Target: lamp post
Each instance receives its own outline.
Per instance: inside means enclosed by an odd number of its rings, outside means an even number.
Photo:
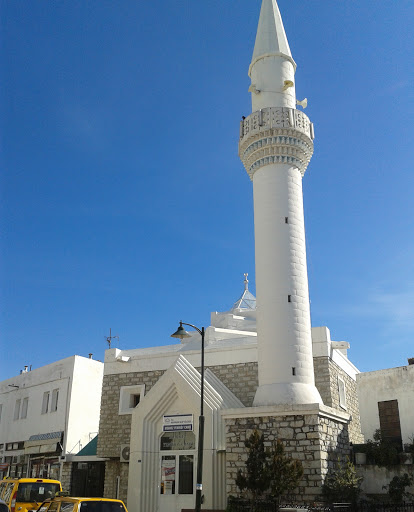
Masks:
[[[204,431],[204,352],[204,341],[205,331],[204,326],[200,329],[194,325],[180,321],[180,325],[176,332],[171,335],[171,337],[180,339],[187,338],[191,336],[182,326],[185,325],[194,328],[201,336],[201,380],[200,393],[201,397],[199,421],[198,450],[196,486],[196,502],[195,511],[200,512],[201,508],[202,494],[202,483],[203,461]]]

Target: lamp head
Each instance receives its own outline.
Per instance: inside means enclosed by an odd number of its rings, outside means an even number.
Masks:
[[[177,331],[172,334],[171,337],[176,338],[182,339],[191,337],[191,335],[186,331],[182,325],[182,322],[180,322],[180,326],[178,327]]]

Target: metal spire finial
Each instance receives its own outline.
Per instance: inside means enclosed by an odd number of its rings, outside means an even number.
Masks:
[[[248,290],[248,282],[249,282],[247,278],[248,277],[248,273],[244,273],[244,278],[245,278],[244,280],[245,290]]]

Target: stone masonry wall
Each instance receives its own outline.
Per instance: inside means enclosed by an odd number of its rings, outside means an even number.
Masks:
[[[120,445],[130,443],[130,433],[131,415],[119,415],[118,411],[121,386],[145,384],[147,393],[158,380],[164,372],[160,371],[129,373],[104,376],[102,392],[100,422],[97,455],[103,457],[112,457],[119,458]],[[363,442],[361,433],[359,409],[356,382],[327,357],[314,358],[315,376],[315,382],[325,405],[335,408],[339,408],[338,374],[345,380],[347,401],[347,410],[352,416],[350,427],[350,438],[353,443]],[[246,407],[251,407],[258,384],[258,367],[257,362],[212,366],[208,368],[223,382]]]
[[[62,469],[60,477],[61,485],[62,483],[62,490],[67,491],[71,492],[71,478],[72,474],[73,464],[72,462],[66,462],[62,464]]]
[[[345,383],[346,399],[346,410],[352,417],[349,427],[349,431],[350,441],[355,444],[363,443],[363,436],[361,432],[360,414],[357,387],[357,383],[350,377],[335,363],[329,357],[314,357],[315,380],[315,384],[321,395],[324,404],[335,409],[343,410],[339,404],[339,397],[338,376],[342,378]]]
[[[129,464],[119,462],[121,444],[130,444],[131,424],[131,414],[125,414],[119,415],[120,387],[125,386],[130,386],[144,384],[146,394],[158,380],[164,372],[162,371],[151,371],[145,372],[105,375],[103,381],[100,416],[99,435],[98,439],[97,454],[100,457],[111,458],[116,460],[107,461],[105,467],[104,497],[109,498],[115,498],[116,494],[117,476],[120,476],[120,490],[119,499],[122,499],[126,504],[127,495]]]
[[[128,475],[129,469],[129,463],[122,463],[118,461],[111,460],[106,462],[105,469],[104,498],[115,499],[117,498],[123,501],[127,506]],[[117,497],[118,478],[119,476],[119,494]]]
[[[253,401],[258,385],[258,366],[257,362],[250,362],[248,363],[233,364],[218,366],[210,366],[209,368],[247,408],[253,406]]]
[[[310,503],[316,500],[321,493],[321,487],[328,471],[335,466],[339,458],[344,460],[350,453],[349,439],[347,425],[318,414],[312,415],[297,415],[254,417],[231,419],[226,419],[226,458],[227,496],[240,494],[235,482],[239,469],[244,470],[247,457],[247,450],[244,443],[255,429],[264,434],[265,446],[270,448],[277,438],[282,440],[285,446],[285,452],[293,458],[301,461],[304,468],[304,475],[298,487],[290,498],[300,503]]]
[[[120,388],[123,386],[129,386],[145,384],[145,393],[147,393],[158,380],[164,372],[162,371],[151,371],[145,372],[105,375],[103,381],[100,415],[99,435],[98,439],[97,454],[100,457],[120,458],[120,444],[130,444],[131,414],[119,415]]]

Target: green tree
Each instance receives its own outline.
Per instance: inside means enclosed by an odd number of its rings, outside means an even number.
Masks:
[[[406,473],[402,476],[395,476],[390,482],[387,486],[383,486],[383,489],[387,489],[390,500],[392,503],[397,504],[401,503],[407,498],[412,498],[412,494],[406,491],[406,487],[413,485],[414,480],[413,476]]]
[[[326,478],[322,488],[323,494],[330,503],[337,502],[346,502],[355,504],[361,491],[360,487],[363,479],[362,477],[358,477],[356,471],[355,467],[348,459],[345,464],[338,461],[338,468],[330,473]]]
[[[268,465],[270,471],[271,485],[271,492],[279,504],[282,496],[285,494],[290,493],[297,487],[304,473],[302,463],[298,460],[293,459],[285,455],[285,449],[283,443],[279,440],[277,440],[273,448]]]
[[[248,450],[248,456],[245,471],[239,470],[236,480],[236,484],[242,492],[247,491],[252,499],[256,500],[262,496],[270,490],[273,496],[279,503],[282,496],[287,493],[293,491],[298,484],[303,475],[303,468],[301,462],[293,459],[286,455],[283,443],[279,440],[273,445],[272,450],[266,450],[264,444],[264,436],[255,430],[245,442],[245,445]]]
[[[270,483],[270,479],[269,470],[267,462],[268,456],[264,446],[264,436],[259,434],[259,433],[256,429],[245,442],[245,445],[248,450],[248,454],[245,471],[239,470],[236,480],[236,484],[241,491],[247,491],[251,496],[255,500],[264,494],[269,489]]]
[[[373,440],[368,440],[366,444],[366,453],[369,461],[381,467],[389,467],[393,465],[399,464],[399,450],[395,443],[384,438],[380,429],[377,429],[373,436]]]

